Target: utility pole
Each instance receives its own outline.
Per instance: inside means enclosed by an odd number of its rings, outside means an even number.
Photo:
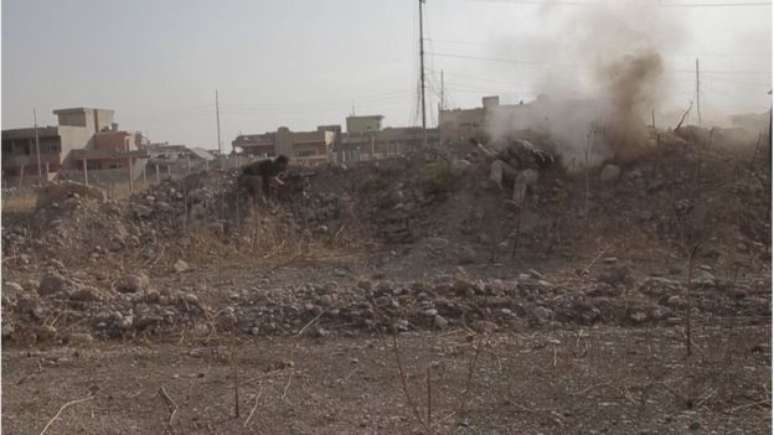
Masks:
[[[767,185],[771,191],[772,185],[772,121],[774,118],[774,102],[771,103],[770,115],[769,136],[769,153],[768,157],[769,169],[769,173],[768,175],[769,177]],[[773,91],[771,89],[768,94],[771,96]]]
[[[38,181],[42,183],[42,171],[40,151],[39,140],[38,130],[37,123],[36,109],[33,109],[34,127],[34,134],[36,153],[37,159]]]
[[[222,156],[221,141],[221,130],[220,126],[219,107],[219,103],[218,92],[217,89],[215,94],[216,100],[216,113],[217,131],[218,151]]]
[[[440,93],[441,93],[440,97],[441,103],[440,102],[441,108],[445,110],[446,107],[445,100],[444,77],[444,73],[442,69],[441,71],[441,89]],[[440,118],[440,113],[439,116]]]
[[[423,19],[423,5],[426,0],[419,0],[419,15],[420,43],[420,76],[422,121],[423,135],[423,147],[427,147],[426,115],[425,100],[425,83],[424,60],[424,52]]]
[[[699,58],[696,58],[696,108],[699,127],[702,124],[700,106],[700,90],[699,67]]]

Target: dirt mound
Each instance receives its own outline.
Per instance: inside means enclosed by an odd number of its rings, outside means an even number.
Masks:
[[[760,295],[772,250],[765,242],[771,235],[765,166],[723,146],[703,148],[666,132],[657,152],[629,163],[612,163],[583,172],[567,173],[558,165],[543,165],[523,143],[493,156],[476,149],[463,156],[433,153],[341,166],[290,169],[285,186],[270,202],[247,194],[238,183],[239,170],[200,172],[177,181],[165,181],[124,201],[104,201],[99,195],[63,194],[45,202],[26,219],[3,230],[4,273],[25,290],[7,304],[13,311],[5,331],[28,329],[47,337],[51,330],[38,330],[52,315],[91,326],[84,331],[100,337],[124,336],[149,331],[167,332],[180,327],[258,334],[290,334],[314,320],[322,336],[328,331],[370,331],[435,329],[484,321],[515,330],[545,325],[674,323],[688,299],[707,315],[760,317],[768,312],[770,299]],[[310,283],[305,277],[301,286],[269,288],[250,282],[227,298],[210,287],[212,273],[227,263],[245,271],[257,265],[267,270],[362,253],[366,269],[389,272],[398,284],[375,281],[368,285]],[[536,174],[514,202],[516,182],[493,183],[490,178],[493,158],[512,166],[516,174],[532,171]],[[487,276],[459,279],[455,274],[438,276],[438,268],[500,266],[502,279]],[[538,264],[563,273],[520,276],[522,264]],[[693,275],[701,279],[689,288],[684,283],[690,252],[698,246]],[[200,287],[181,287],[178,279],[186,273],[201,274]],[[426,276],[426,280],[406,283],[405,276]],[[205,297],[212,308],[195,307]],[[590,269],[603,272],[588,277]]]
[[[59,182],[53,182],[45,185],[36,191],[37,195],[36,208],[44,208],[56,203],[62,203],[71,198],[88,198],[103,202],[107,199],[105,191],[97,187],[70,181],[63,181]]]

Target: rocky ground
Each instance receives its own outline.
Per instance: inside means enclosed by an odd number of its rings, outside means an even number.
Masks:
[[[524,179],[506,168],[525,164],[523,153],[500,154],[505,179],[491,179],[491,158],[472,149],[458,156],[420,156],[354,165],[291,171],[287,188],[271,205],[253,199],[240,189],[236,171],[213,171],[163,183],[123,201],[105,201],[98,191],[65,185],[50,187],[29,213],[3,213],[3,285],[2,306],[4,427],[16,434],[40,431],[63,403],[84,397],[52,422],[51,433],[346,433],[355,432],[568,433],[754,433],[770,431],[770,219],[764,165],[750,159],[751,150],[701,146],[667,135],[657,153],[584,173],[569,173],[558,167],[539,167],[539,178],[525,184],[523,197],[512,192]],[[235,384],[239,386],[240,418],[234,418]],[[427,417],[427,387],[431,389],[431,417]]]

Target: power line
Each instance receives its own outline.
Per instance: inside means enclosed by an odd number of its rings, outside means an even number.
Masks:
[[[727,2],[721,3],[661,3],[659,0],[659,6],[662,7],[749,7],[772,6],[772,2],[747,2],[731,3]]]
[[[426,52],[426,54],[433,56],[452,58],[456,58],[478,60],[509,63],[531,65],[552,65],[549,63],[523,60],[513,59],[499,58],[485,57],[446,53]],[[572,65],[566,65],[569,66],[574,66]]]
[[[659,0],[658,7],[694,7],[698,8],[705,7],[751,7],[772,6],[771,2],[754,1],[738,2],[732,2],[710,3],[705,2],[699,3],[663,3]],[[603,6],[603,2],[556,1],[521,0],[476,0],[481,2],[504,3],[518,5],[551,6]]]
[[[463,41],[441,40],[433,39],[429,38],[425,38],[426,41],[437,43],[448,44],[469,45],[484,46],[491,45],[491,43],[481,42]]]
[[[465,59],[507,63],[540,66],[558,66],[568,68],[581,66],[577,64],[554,64],[550,63],[515,59],[473,56],[445,53],[426,52],[426,54],[440,57],[457,58]],[[764,71],[734,70],[705,70],[702,72],[709,74],[770,74],[770,72]],[[667,72],[695,74],[695,70],[683,69],[670,69]]]

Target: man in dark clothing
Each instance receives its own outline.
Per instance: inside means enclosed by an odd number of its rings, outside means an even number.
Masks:
[[[277,177],[288,168],[289,159],[285,155],[281,155],[273,160],[264,160],[256,162],[246,166],[243,170],[241,175],[242,183],[253,196],[257,196],[259,190],[257,184],[260,183],[264,196],[267,197],[270,195],[270,185],[273,179],[280,184],[285,184]]]

